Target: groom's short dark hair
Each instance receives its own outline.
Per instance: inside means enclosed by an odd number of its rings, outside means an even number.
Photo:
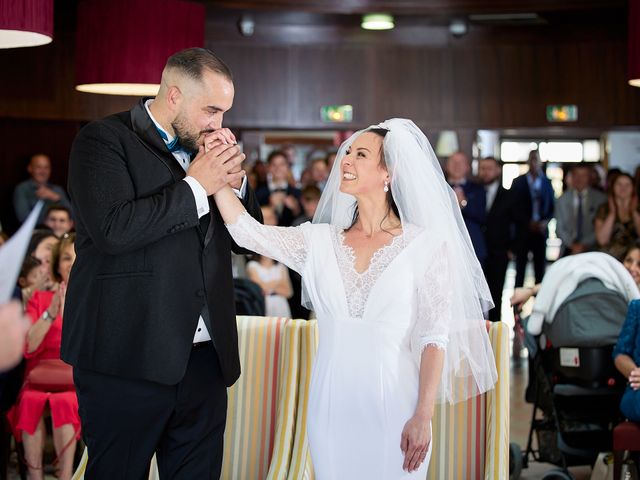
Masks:
[[[230,81],[233,81],[233,76],[229,67],[216,55],[211,50],[203,48],[190,48],[178,52],[172,55],[167,61],[166,68],[176,69],[191,78],[197,80],[201,80],[205,68],[211,71],[221,74]]]

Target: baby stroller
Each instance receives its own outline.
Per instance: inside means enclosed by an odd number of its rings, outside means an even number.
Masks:
[[[611,431],[620,419],[619,404],[627,380],[616,370],[611,355],[626,315],[627,303],[623,295],[606,287],[597,277],[585,280],[565,299],[556,312],[551,323],[544,323],[541,336],[528,338],[529,356],[529,384],[526,395],[526,402],[534,404],[527,444],[524,453],[516,443],[510,444],[510,479],[518,479],[522,468],[527,468],[529,460],[554,464],[559,467],[546,473],[542,479],[573,479],[566,467],[581,465],[593,465],[599,452],[611,450]],[[537,450],[533,446],[534,433],[537,441]]]

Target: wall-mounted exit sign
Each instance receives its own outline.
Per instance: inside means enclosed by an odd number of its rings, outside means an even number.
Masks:
[[[321,106],[321,117],[322,121],[327,122],[334,123],[347,122],[351,122],[353,117],[353,109],[351,105],[332,105],[328,106]]]
[[[572,122],[577,121],[578,115],[578,107],[575,105],[548,105],[546,111],[547,121],[552,122]]]

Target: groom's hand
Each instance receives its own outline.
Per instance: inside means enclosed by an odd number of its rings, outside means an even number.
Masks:
[[[237,145],[235,137],[229,129],[220,129],[205,135],[204,142],[205,153],[222,144],[230,144]],[[243,178],[241,178],[234,182],[230,183],[231,188],[238,190],[242,187]],[[241,165],[238,165],[236,168],[231,170],[230,173],[237,173],[241,171]]]
[[[241,164],[245,157],[238,147],[231,144],[217,143],[214,147],[208,151],[201,147],[196,157],[191,163],[187,171],[187,175],[192,177],[198,181],[205,190],[208,196],[212,195],[228,184],[234,185],[241,182],[245,172],[241,170]]]

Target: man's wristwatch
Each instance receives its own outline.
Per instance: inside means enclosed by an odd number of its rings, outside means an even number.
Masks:
[[[55,319],[49,313],[48,309],[44,311],[41,317],[43,319],[46,321],[52,322]]]

